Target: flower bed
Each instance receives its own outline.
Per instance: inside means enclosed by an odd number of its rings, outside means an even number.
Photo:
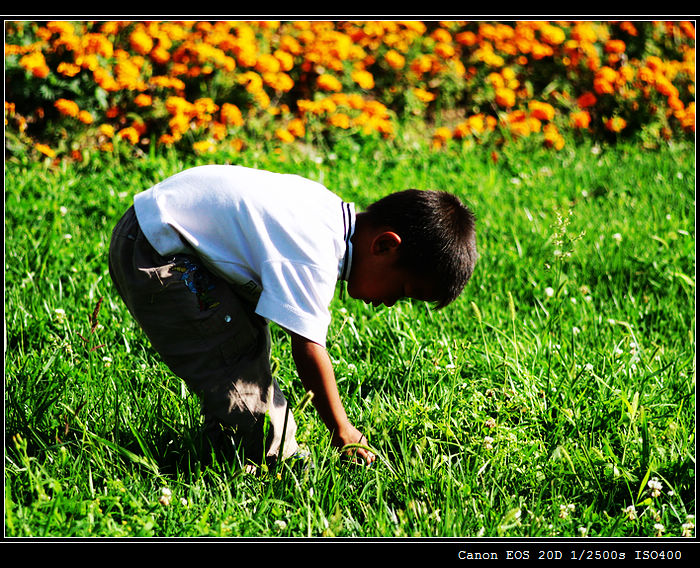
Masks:
[[[413,119],[426,121],[425,135],[436,147],[455,140],[475,143],[533,136],[554,150],[585,136],[601,139],[635,135],[652,141],[695,137],[695,30],[693,22],[578,22],[372,21],[144,22],[130,21],[30,22],[6,22],[6,148],[13,153],[29,147],[49,156],[72,156],[87,148],[113,149],[115,141],[143,149],[155,144],[204,151],[222,147],[234,150],[264,139],[281,145],[301,139],[344,136],[395,136],[400,123]]]

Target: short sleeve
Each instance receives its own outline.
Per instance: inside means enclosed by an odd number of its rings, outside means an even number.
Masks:
[[[256,309],[256,313],[290,331],[298,334],[325,347],[328,327],[331,319],[328,307],[333,297],[337,280],[337,274],[321,269],[314,265],[281,261],[269,261],[262,265],[262,291]]]

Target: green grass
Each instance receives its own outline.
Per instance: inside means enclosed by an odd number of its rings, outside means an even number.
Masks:
[[[285,467],[254,477],[203,452],[198,434],[199,404],[159,360],[110,285],[106,257],[111,229],[136,192],[196,161],[155,155],[132,161],[95,158],[80,166],[6,161],[5,288],[5,523],[7,536],[282,536],[567,537],[656,536],[681,536],[695,510],[695,300],[694,149],[676,147],[647,152],[632,146],[567,149],[557,154],[513,145],[493,162],[487,150],[475,149],[434,153],[407,145],[383,143],[360,148],[346,142],[317,160],[301,151],[280,156],[251,150],[236,159],[245,165],[298,173],[317,180],[362,207],[383,194],[408,187],[449,189],[464,198],[478,214],[480,260],[472,281],[458,301],[437,313],[421,303],[403,302],[390,309],[375,310],[363,304],[334,300],[329,349],[347,411],[380,456],[374,468],[361,468],[342,463],[312,407],[297,413],[299,441],[310,449],[315,466],[301,473]],[[295,408],[304,396],[283,331],[273,328],[276,377]],[[158,502],[164,486],[173,494],[169,505]],[[661,483],[660,495],[652,495],[651,480]]]

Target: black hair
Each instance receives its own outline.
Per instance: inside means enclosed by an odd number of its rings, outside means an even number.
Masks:
[[[386,196],[371,204],[364,212],[371,224],[377,227],[388,227],[401,237],[398,261],[400,266],[419,276],[428,276],[437,291],[437,309],[442,308],[457,298],[472,275],[477,257],[475,237],[475,215],[455,195],[442,191],[407,189]]]

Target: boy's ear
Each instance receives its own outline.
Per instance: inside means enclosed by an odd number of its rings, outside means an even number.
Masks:
[[[395,252],[401,243],[401,237],[392,231],[384,231],[375,236],[371,244],[371,250],[373,254],[385,254]]]

